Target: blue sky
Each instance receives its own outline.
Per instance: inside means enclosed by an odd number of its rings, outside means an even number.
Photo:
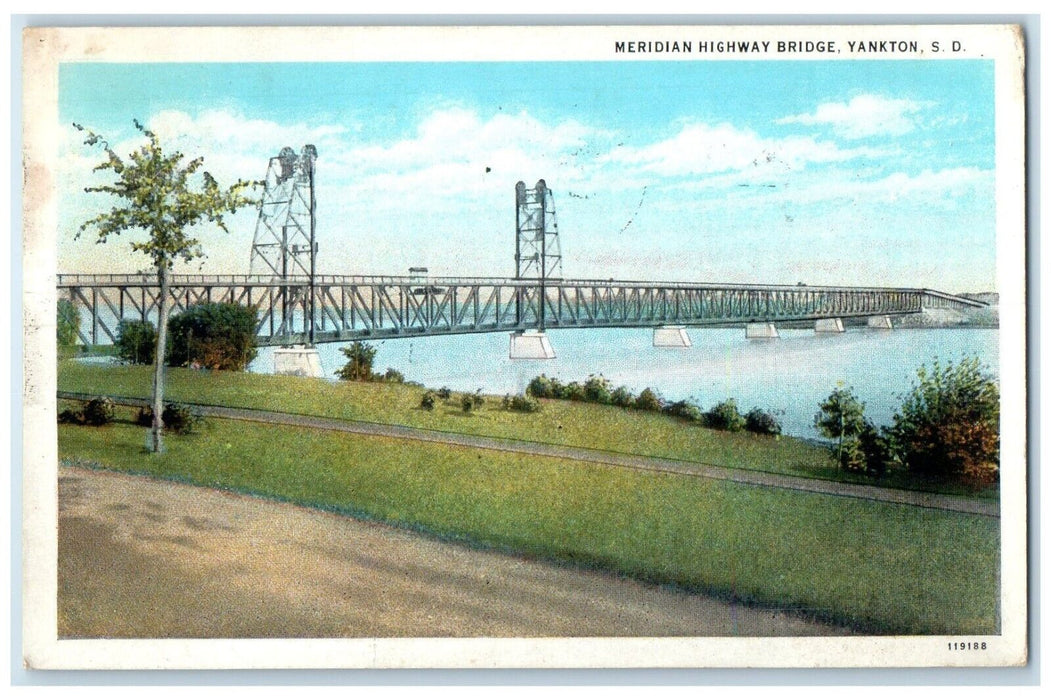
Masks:
[[[544,178],[555,193],[566,276],[697,281],[924,286],[955,292],[995,288],[994,110],[992,61],[704,61],[677,62],[499,63],[151,64],[65,64],[60,71],[59,117],[66,131],[60,150],[59,271],[127,271],[145,267],[118,238],[103,247],[72,239],[78,224],[106,203],[97,195],[83,194],[99,155],[80,143],[73,120],[100,131],[123,153],[135,147],[134,117],[144,121],[173,147],[205,158],[205,166],[222,182],[263,178],[268,158],[285,146],[317,145],[319,270],[324,273],[404,274],[409,266],[428,266],[433,274],[506,275],[513,273],[515,182]],[[231,233],[201,232],[208,260],[180,270],[246,274],[256,215],[248,210],[231,219]]]

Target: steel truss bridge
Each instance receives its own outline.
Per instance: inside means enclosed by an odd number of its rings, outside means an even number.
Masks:
[[[308,343],[311,306],[314,311],[314,342],[335,342],[359,339],[568,328],[651,327],[665,325],[706,326],[735,325],[757,321],[786,322],[918,313],[927,308],[961,309],[986,306],[981,302],[928,289],[717,284],[551,279],[540,281],[490,278],[316,276],[312,286],[309,277],[172,275],[169,302],[173,314],[204,302],[228,302],[257,307],[259,345],[272,346]],[[78,329],[82,344],[105,345],[115,343],[119,320],[156,320],[159,294],[155,275],[73,275],[58,275],[58,294],[87,310],[91,321]]]
[[[423,267],[404,277],[316,276],[315,198],[316,148],[307,144],[298,155],[288,146],[269,160],[247,275],[170,275],[168,307],[174,314],[204,302],[229,302],[257,308],[259,345],[270,346],[348,341],[358,339],[571,328],[703,326],[793,322],[909,314],[936,307],[957,309],[986,306],[981,302],[928,289],[722,284],[564,279],[553,191],[540,179],[532,189],[520,182],[515,186],[515,276],[511,278],[431,277]],[[105,275],[59,274],[57,281],[59,297],[71,301],[80,341],[86,345],[116,344],[121,320],[157,321],[160,292],[155,274]]]

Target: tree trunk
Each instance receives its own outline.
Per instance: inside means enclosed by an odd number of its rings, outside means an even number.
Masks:
[[[157,344],[155,356],[155,368],[153,386],[153,419],[151,431],[150,449],[154,454],[163,452],[162,436],[163,424],[163,405],[164,369],[167,329],[169,285],[167,264],[162,263],[158,268],[158,276],[160,284],[160,295],[158,303],[158,317]]]

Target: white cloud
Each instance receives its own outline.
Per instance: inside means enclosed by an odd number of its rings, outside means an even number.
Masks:
[[[735,178],[760,178],[805,168],[808,164],[838,162],[877,155],[873,149],[843,149],[833,142],[817,140],[809,137],[764,138],[752,130],[738,128],[729,124],[712,125],[701,123],[691,123],[686,125],[675,135],[665,140],[641,147],[616,147],[603,159],[615,164],[631,166],[661,176],[670,177],[735,173]]]
[[[778,124],[826,125],[845,138],[858,139],[876,136],[899,136],[913,131],[916,126],[915,116],[929,104],[911,100],[890,98],[877,95],[866,94],[853,97],[849,102],[831,102],[820,104],[813,113],[789,116],[778,120]]]

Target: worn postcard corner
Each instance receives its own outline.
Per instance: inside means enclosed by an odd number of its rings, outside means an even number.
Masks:
[[[372,27],[29,28],[23,33],[24,239],[24,663],[36,669],[314,668],[911,667],[1011,666],[1027,663],[1024,35],[1018,26],[945,25],[898,26]]]

